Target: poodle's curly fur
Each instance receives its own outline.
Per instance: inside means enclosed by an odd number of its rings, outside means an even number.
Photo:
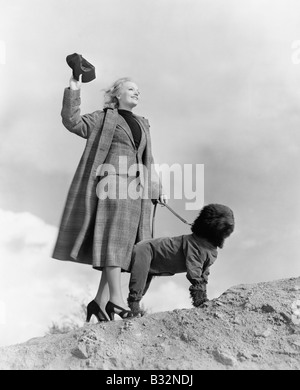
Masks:
[[[200,284],[200,286],[193,286],[193,285],[189,287],[190,294],[191,300],[192,298],[192,303],[194,307],[198,307],[200,306],[207,301],[208,301],[206,290],[203,290],[203,288]]]
[[[222,248],[224,244],[225,239],[234,231],[234,216],[232,211],[229,207],[219,204],[210,204],[203,207],[200,212],[198,216],[193,223],[191,229],[193,233],[200,237],[206,238],[211,244],[217,247]]]

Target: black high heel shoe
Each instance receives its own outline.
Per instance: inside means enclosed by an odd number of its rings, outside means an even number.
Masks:
[[[87,307],[87,315],[86,322],[89,322],[91,318],[92,314],[93,316],[94,314],[99,322],[104,322],[109,321],[106,316],[101,309],[97,303],[94,300],[90,302]]]
[[[130,310],[127,310],[115,304],[110,301],[108,301],[107,306],[106,304],[105,310],[109,316],[110,320],[114,320],[114,316],[115,314],[119,315],[122,319],[129,319],[135,317],[134,313]]]

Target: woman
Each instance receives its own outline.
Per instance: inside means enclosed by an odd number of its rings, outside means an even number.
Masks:
[[[54,251],[53,258],[78,262],[91,265],[102,272],[99,288],[94,300],[87,306],[87,322],[94,315],[101,321],[113,320],[116,313],[122,318],[131,318],[133,314],[124,301],[121,288],[121,271],[130,271],[131,255],[134,243],[151,237],[150,229],[151,200],[158,199],[165,204],[168,200],[162,193],[157,174],[154,171],[148,120],[131,112],[138,104],[140,94],[137,85],[129,78],[118,79],[105,93],[105,109],[80,116],[80,100],[81,78],[77,81],[72,76],[69,88],[65,88],[61,115],[64,126],[70,131],[86,139],[86,146],[73,179],[67,198]],[[109,292],[109,301],[107,301],[107,292]]]

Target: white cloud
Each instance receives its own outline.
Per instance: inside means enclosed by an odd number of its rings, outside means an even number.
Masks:
[[[57,233],[57,228],[47,224],[39,218],[27,212],[15,213],[8,211],[0,210],[0,256],[1,260],[0,267],[0,345],[7,345],[25,341],[32,337],[43,336],[53,321],[59,321],[62,315],[70,316],[73,312],[77,310],[81,301],[89,299],[90,287],[96,290],[99,277],[99,273],[84,265],[78,265],[68,262],[62,262],[51,258],[53,247]]]
[[[160,277],[154,278],[147,293],[141,302],[144,304],[145,308],[152,312],[158,312],[192,307],[191,302],[189,295],[189,284],[184,274],[180,274],[170,277]]]
[[[32,249],[33,247],[37,251],[42,250],[49,247],[49,238],[52,240],[57,232],[56,228],[48,225],[39,218],[27,212],[17,213],[9,211],[0,210],[1,230],[0,243],[3,250],[8,249],[18,251],[27,246]],[[22,243],[22,247],[20,247],[20,242]]]

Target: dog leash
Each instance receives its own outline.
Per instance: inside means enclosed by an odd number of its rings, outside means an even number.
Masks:
[[[188,222],[184,219],[178,214],[169,206],[168,205],[157,200],[156,200],[154,204],[154,207],[152,221],[152,238],[156,237],[155,236],[155,219],[157,204],[159,204],[165,207],[171,211],[174,215],[182,221],[182,222],[191,226],[193,224]]]

